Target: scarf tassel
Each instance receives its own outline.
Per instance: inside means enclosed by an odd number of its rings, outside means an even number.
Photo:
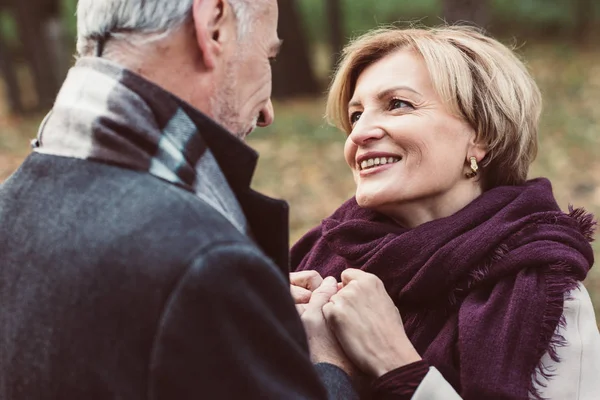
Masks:
[[[569,205],[569,216],[575,220],[578,224],[581,232],[588,242],[593,242],[594,238],[593,237],[596,229],[597,223],[594,219],[593,214],[587,213],[584,208],[580,208],[574,209],[572,205]]]
[[[569,273],[565,274],[565,271],[571,271],[571,266],[564,264],[558,263],[551,266],[545,275],[547,295],[548,300],[544,313],[538,345],[537,353],[540,360],[534,370],[529,391],[531,398],[538,400],[545,400],[539,391],[540,388],[545,388],[548,382],[554,375],[555,371],[543,363],[541,359],[543,355],[547,352],[551,360],[556,363],[560,362],[560,358],[558,354],[558,349],[565,346],[567,342],[560,332],[566,328],[566,321],[563,314],[565,297],[571,291],[576,288],[579,282],[573,275]]]

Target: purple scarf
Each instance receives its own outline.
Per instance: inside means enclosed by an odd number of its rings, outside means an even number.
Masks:
[[[544,384],[534,376],[550,377],[550,371],[545,371],[539,360],[546,351],[558,362],[555,349],[562,341],[556,331],[561,319],[565,295],[585,278],[593,262],[593,252],[590,245],[595,223],[592,216],[579,209],[562,213],[553,196],[550,181],[536,178],[522,186],[500,187],[488,191],[452,216],[432,221],[413,229],[402,228],[381,214],[359,207],[354,198],[346,202],[331,216],[301,239],[292,249],[292,270],[316,269],[321,275],[338,277],[348,267],[361,269],[379,276],[403,317],[408,336],[423,358],[440,370],[465,399],[526,399],[530,396],[539,397],[535,386]]]

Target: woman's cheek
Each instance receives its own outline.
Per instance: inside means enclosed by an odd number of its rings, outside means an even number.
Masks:
[[[351,169],[354,169],[355,160],[357,148],[355,144],[351,141],[349,137],[348,137],[344,145],[344,157],[347,164]]]

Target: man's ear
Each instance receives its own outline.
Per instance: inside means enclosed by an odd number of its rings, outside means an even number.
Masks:
[[[233,25],[235,29],[235,19],[233,15],[233,11],[226,0],[194,0],[193,5],[193,23],[196,35],[196,41],[202,55],[202,58],[207,69],[211,70],[215,68],[219,57],[223,51],[223,45],[228,38]]]

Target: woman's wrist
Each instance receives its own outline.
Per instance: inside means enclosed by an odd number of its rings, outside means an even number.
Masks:
[[[412,399],[418,388],[429,371],[429,366],[426,361],[423,360],[411,363],[391,371],[384,375],[372,381],[371,387],[373,396],[371,398],[380,399],[385,399],[408,400]]]
[[[373,374],[375,378],[381,377],[389,372],[415,362],[423,360],[416,350],[412,345],[392,351],[379,353],[376,361],[373,365]]]

